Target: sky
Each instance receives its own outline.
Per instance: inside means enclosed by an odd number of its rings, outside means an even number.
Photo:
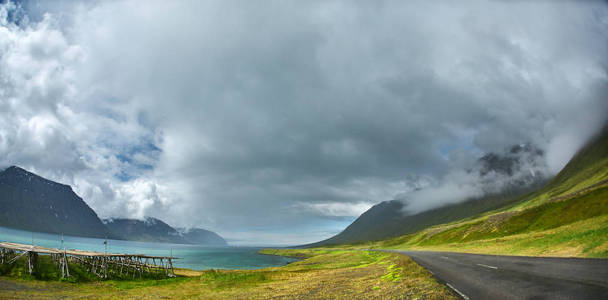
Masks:
[[[608,110],[608,5],[601,1],[466,1],[356,1],[33,1],[0,3],[0,166],[17,165],[50,179],[70,185],[100,217],[156,217],[175,227],[198,227],[216,231],[234,245],[291,245],[318,241],[338,233],[368,208],[384,200],[402,199],[414,213],[480,195],[488,190],[488,182],[504,182],[510,178],[480,178],[468,172],[485,153],[505,153],[513,145],[528,144],[542,150],[543,155],[521,166],[521,171],[554,175],[605,122]]]

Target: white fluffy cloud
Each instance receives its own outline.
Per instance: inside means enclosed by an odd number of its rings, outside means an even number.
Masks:
[[[120,215],[141,217],[147,209],[161,204],[154,179],[141,177],[143,172],[135,171],[127,176],[138,176],[131,181],[123,182],[115,178],[126,172],[132,172],[132,165],[155,165],[155,161],[150,158],[155,154],[144,151],[131,154],[132,149],[146,149],[146,139],[153,139],[154,131],[138,123],[136,112],[124,108],[129,106],[113,99],[98,99],[91,90],[79,85],[81,67],[88,59],[86,50],[74,41],[68,41],[67,35],[52,15],[44,14],[38,22],[31,22],[26,18],[10,20],[11,15],[23,13],[19,6],[9,2],[0,7],[0,95],[0,105],[2,113],[0,120],[0,155],[3,165],[15,164],[56,180],[74,185],[76,191],[103,216]],[[127,157],[130,161],[125,163]]]
[[[449,2],[387,1],[368,3],[339,2],[270,2],[263,6],[245,1],[160,1],[62,2],[58,5],[32,1],[22,9],[11,3],[0,5],[0,165],[15,164],[72,186],[101,216],[158,217],[175,226],[200,226],[253,242],[260,231],[268,232],[269,242],[281,242],[279,228],[306,235],[308,243],[337,231],[368,206],[425,187],[440,187],[418,191],[408,203],[423,209],[480,192],[469,184],[451,186],[450,174],[457,174],[482,154],[521,143],[532,143],[544,150],[547,166],[554,174],[604,121],[606,117],[608,24],[606,4],[598,2],[473,2],[459,6]],[[454,189],[464,194],[452,197]]]

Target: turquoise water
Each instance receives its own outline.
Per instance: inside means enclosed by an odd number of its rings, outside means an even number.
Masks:
[[[296,260],[292,258],[266,255],[261,255],[257,253],[261,248],[257,247],[210,247],[194,245],[155,243],[113,240],[108,239],[107,252],[141,254],[157,256],[171,256],[180,258],[174,262],[174,267],[187,268],[196,270],[213,269],[256,269],[284,265]],[[47,247],[60,248],[61,244],[61,235],[54,234],[33,232],[22,230],[0,227],[0,241],[28,244],[32,244],[32,233],[34,244]],[[64,240],[65,248],[103,252],[104,248],[103,239],[69,236],[65,235]]]

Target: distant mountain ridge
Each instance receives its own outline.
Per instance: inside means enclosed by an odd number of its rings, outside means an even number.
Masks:
[[[220,246],[223,245],[227,245],[227,243],[221,236],[214,232],[208,230],[197,228],[176,228],[179,233],[183,237],[188,241],[193,244],[210,245],[216,245]]]
[[[151,218],[140,220],[116,218],[101,220],[94,211],[72,189],[69,185],[62,184],[49,180],[16,166],[12,166],[0,171],[0,222],[0,226],[40,232],[62,234],[86,237],[105,238],[141,241],[209,245],[227,245],[226,241],[216,233],[198,228],[177,230],[159,219]]]
[[[176,243],[181,244],[216,245],[227,245],[226,241],[220,236],[214,232],[203,229],[196,228],[190,229],[175,229],[161,220],[151,217],[147,217],[142,220],[121,218],[114,218],[104,219],[103,222],[114,236],[127,240],[150,242]]]
[[[75,194],[70,186],[54,182],[15,166],[11,166],[0,173],[0,207],[0,226],[52,233],[102,238],[109,234],[107,229],[95,213],[79,196]]]
[[[102,220],[112,234],[122,239],[128,240],[148,242],[160,242],[169,243],[188,244],[189,242],[181,236],[177,230],[159,219],[148,217],[143,220],[120,218],[112,218]]]

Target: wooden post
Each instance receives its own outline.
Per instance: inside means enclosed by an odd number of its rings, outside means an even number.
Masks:
[[[107,278],[107,267],[108,269],[107,262],[107,257],[104,255],[102,258],[102,266],[103,278]]]
[[[112,267],[114,266],[114,257],[108,257],[107,259],[108,264],[107,265],[107,270],[109,274],[110,272],[110,275],[112,275],[113,269]],[[106,277],[108,277],[108,273],[107,275],[106,273]]]
[[[64,258],[62,255],[60,262],[60,267],[62,274],[62,278],[65,278],[64,260]]]
[[[11,264],[15,262],[20,258],[25,255],[28,254],[28,251],[23,251],[21,254],[17,255],[9,260],[9,261],[6,263]]]
[[[63,259],[64,263],[65,273],[68,278],[70,276],[69,271],[69,267],[66,255],[65,250],[64,251]]]
[[[143,275],[143,265],[142,258],[140,257],[138,257],[139,271],[140,279]]]
[[[38,267],[38,258],[39,256],[37,252],[33,252],[32,255],[32,270],[34,273],[38,273],[39,268]]]
[[[170,271],[170,277],[175,277],[174,270],[172,263],[172,258],[169,258],[168,261],[169,261]]]
[[[97,259],[94,255],[92,258],[93,262],[93,273],[96,274],[97,272]]]
[[[65,278],[70,275],[66,274],[67,267],[67,263],[65,255],[65,252],[61,255],[60,260],[60,265],[62,274],[62,278]]]
[[[30,275],[32,274],[33,268],[33,264],[32,260],[33,260],[32,256],[32,252],[28,251],[27,252],[27,267]]]

